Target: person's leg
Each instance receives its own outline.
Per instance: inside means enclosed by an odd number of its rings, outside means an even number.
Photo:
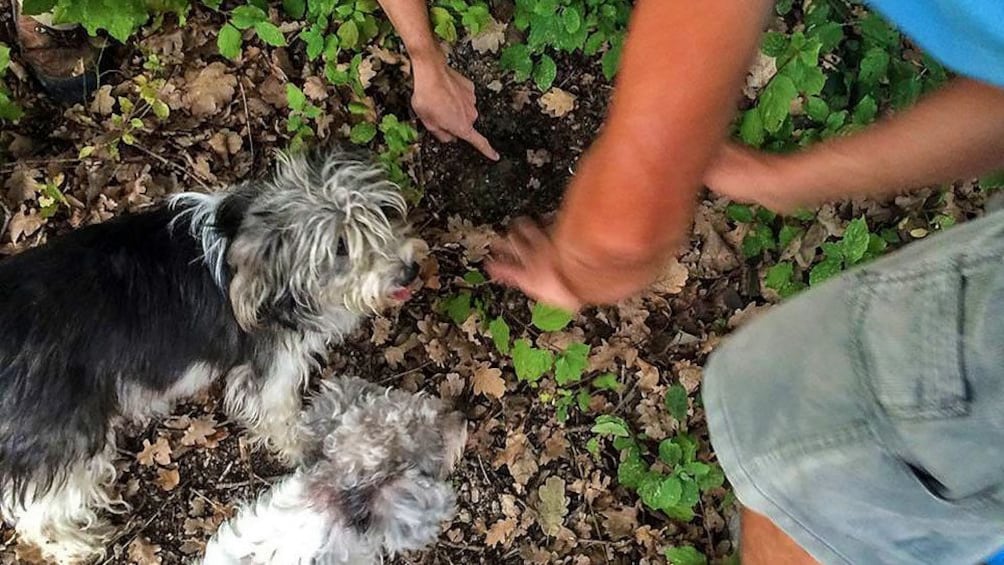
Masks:
[[[766,517],[743,508],[741,521],[742,525],[740,545],[741,565],[817,565],[818,562],[792,539]]]
[[[98,86],[99,67],[101,50],[92,45],[85,31],[78,26],[53,24],[51,13],[32,15],[22,13],[23,0],[15,0],[13,4],[17,41],[23,58],[46,93],[57,101],[70,104],[84,101]]]
[[[703,395],[712,445],[740,503],[758,515],[743,525],[741,551],[748,563],[807,562],[789,541],[823,564],[976,563],[1004,544],[1004,415],[1004,228],[1003,211],[921,242],[813,289],[772,310],[731,336],[712,356],[704,372]]]

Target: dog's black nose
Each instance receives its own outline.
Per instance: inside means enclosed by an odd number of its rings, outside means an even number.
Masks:
[[[406,286],[413,282],[418,277],[420,269],[418,263],[412,262],[405,265],[400,275],[399,281],[402,286]]]

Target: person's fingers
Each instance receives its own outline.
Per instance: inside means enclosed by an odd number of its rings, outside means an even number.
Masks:
[[[498,153],[491,145],[489,141],[472,127],[464,134],[458,135],[463,139],[469,143],[486,157],[494,161],[498,161],[500,157]]]
[[[427,128],[433,135],[435,137],[441,142],[453,142],[456,138],[455,136],[444,130],[437,128],[429,128],[427,125]]]

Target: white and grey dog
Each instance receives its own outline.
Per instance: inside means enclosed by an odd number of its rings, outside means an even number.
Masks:
[[[448,411],[438,399],[380,387],[360,379],[343,377],[326,383],[305,412],[298,427],[309,447],[303,464],[220,527],[207,546],[203,565],[273,564],[278,565],[360,565],[380,562],[382,555],[421,548],[436,540],[443,522],[452,518],[455,511],[455,494],[446,478],[460,459],[466,440],[466,421],[460,413]]]
[[[98,512],[124,509],[110,488],[114,478],[114,424],[121,418],[142,417],[169,409],[173,401],[205,387],[218,377],[225,379],[225,409],[255,437],[293,465],[304,460],[304,447],[296,430],[305,383],[324,345],[351,332],[365,315],[408,296],[407,285],[415,278],[414,241],[403,236],[405,204],[399,190],[372,165],[340,153],[311,157],[281,157],[274,177],[213,194],[181,194],[165,207],[86,227],[0,262],[0,510],[24,540],[39,545],[47,556],[62,563],[78,561],[100,554],[113,531]]]

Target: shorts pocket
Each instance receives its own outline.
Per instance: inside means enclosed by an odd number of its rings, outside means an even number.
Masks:
[[[860,272],[860,290],[855,304],[856,348],[862,371],[878,402],[889,416],[898,419],[930,419],[963,416],[968,413],[968,389],[965,378],[963,352],[963,277],[957,264],[952,262],[936,265],[927,262],[923,271],[889,274]]]

